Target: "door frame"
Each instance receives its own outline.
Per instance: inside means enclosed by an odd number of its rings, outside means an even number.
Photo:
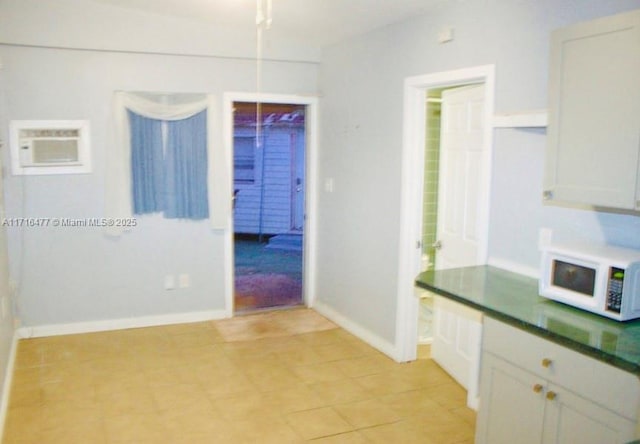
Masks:
[[[402,171],[399,257],[398,264],[398,301],[396,313],[396,360],[401,362],[415,360],[417,348],[417,330],[419,302],[415,294],[415,279],[421,270],[422,235],[424,167],[426,132],[426,94],[428,89],[461,86],[473,83],[484,83],[485,87],[484,119],[483,166],[485,173],[480,194],[482,212],[478,215],[481,235],[478,248],[478,263],[483,264],[487,262],[488,254],[488,233],[489,225],[491,169],[493,138],[493,123],[495,92],[495,65],[491,64],[405,78],[404,85]]]
[[[305,117],[305,136],[306,140],[305,153],[306,170],[305,175],[305,217],[303,231],[303,303],[310,308],[315,303],[316,248],[317,230],[315,217],[317,205],[318,107],[319,101],[317,97],[294,95],[239,92],[225,92],[223,96],[223,120],[224,150],[227,162],[228,182],[229,190],[233,190],[233,131],[234,127],[233,110],[233,102],[252,102],[301,105],[306,106]],[[231,209],[224,240],[225,292],[225,314],[228,319],[234,316],[234,288],[235,284],[234,249],[234,217]]]

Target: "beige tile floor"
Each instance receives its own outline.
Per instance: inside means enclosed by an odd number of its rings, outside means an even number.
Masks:
[[[465,407],[465,391],[431,360],[423,359],[399,365],[309,309],[302,309],[234,318],[229,320],[23,340],[19,343],[3,443],[125,444],[190,443],[383,443],[460,444],[473,442],[475,413]]]

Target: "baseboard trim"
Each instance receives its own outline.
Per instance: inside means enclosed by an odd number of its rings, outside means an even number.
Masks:
[[[4,380],[2,384],[2,393],[0,399],[0,442],[3,442],[5,426],[8,410],[10,394],[14,371],[19,337],[18,332],[14,331],[9,357],[5,371]]]
[[[213,311],[204,311],[140,317],[84,322],[64,324],[56,324],[26,327],[20,327],[16,332],[19,339],[87,333],[158,326],[185,323],[191,323],[223,319],[229,317],[225,310],[215,310]]]
[[[342,328],[349,332],[389,357],[399,362],[399,353],[395,345],[381,338],[369,330],[338,312],[335,309],[320,301],[316,300],[312,308]]]
[[[488,265],[489,265],[509,271],[527,276],[536,279],[538,279],[540,275],[540,270],[527,266],[522,265],[508,260],[496,258],[489,258]]]

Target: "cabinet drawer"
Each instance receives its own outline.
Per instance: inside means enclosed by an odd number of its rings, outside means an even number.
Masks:
[[[483,349],[497,355],[518,366],[541,377],[543,380],[563,386],[588,399],[633,421],[637,420],[640,400],[640,382],[637,376],[552,342],[490,318],[485,317],[483,329]]]

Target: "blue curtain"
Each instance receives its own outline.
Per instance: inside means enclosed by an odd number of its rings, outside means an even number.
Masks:
[[[203,111],[193,117],[181,120],[168,122],[167,147],[165,158],[165,217],[170,218],[204,219],[209,217],[207,185],[207,134],[206,130],[207,112]]]
[[[142,214],[162,211],[166,218],[204,219],[209,217],[207,183],[207,115],[205,111],[186,119],[176,121],[162,121],[143,117],[129,111],[129,117],[131,125],[131,140],[134,214]],[[166,142],[163,150],[163,122],[166,124]]]
[[[134,214],[143,214],[161,211],[164,207],[164,176],[162,130],[162,121],[143,117],[128,110],[130,124],[133,206]]]

